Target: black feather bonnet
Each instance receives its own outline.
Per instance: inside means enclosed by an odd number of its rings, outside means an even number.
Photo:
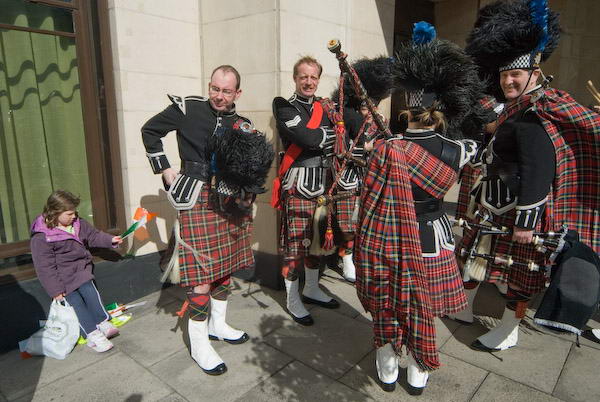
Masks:
[[[540,62],[546,61],[559,44],[561,30],[559,23],[559,15],[548,8],[546,0],[512,0],[510,1],[497,1],[486,6],[480,10],[473,29],[467,38],[466,51],[473,58],[480,68],[481,77],[489,82],[491,88],[487,91],[498,96],[498,71],[505,66],[513,66],[513,68],[532,68]],[[514,62],[525,55],[531,55],[531,64],[527,66],[520,66]]]
[[[391,94],[393,87],[393,79],[391,72],[393,62],[393,58],[382,56],[374,58],[363,58],[351,63],[368,95],[376,106],[380,102]],[[348,79],[344,79],[344,105],[356,110],[360,109],[362,103]],[[339,87],[331,94],[332,100],[339,104]]]
[[[401,45],[398,49],[393,67],[394,82],[396,86],[406,91],[408,107],[414,109],[429,107],[433,107],[443,112],[448,122],[448,127],[446,133],[440,133],[452,138],[476,137],[487,119],[487,115],[480,102],[484,95],[485,86],[478,76],[477,66],[469,56],[458,46],[448,41],[435,38],[435,29],[430,25],[424,22],[418,22],[413,33],[413,41]]]
[[[213,169],[216,176],[228,184],[244,189],[245,192],[258,194],[265,192],[264,185],[274,157],[274,151],[272,146],[266,139],[265,135],[257,131],[234,129],[223,129],[217,131],[213,137]]]

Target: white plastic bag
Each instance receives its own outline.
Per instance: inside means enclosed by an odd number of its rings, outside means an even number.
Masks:
[[[32,355],[42,355],[63,360],[72,351],[79,337],[80,332],[79,323],[74,309],[64,298],[61,302],[54,300],[53,299],[45,326],[35,333],[28,339],[25,351]]]

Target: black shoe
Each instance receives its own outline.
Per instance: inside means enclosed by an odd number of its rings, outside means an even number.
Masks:
[[[596,343],[600,343],[600,339],[597,338],[592,331],[593,330],[584,330],[581,336],[584,338]]]
[[[395,390],[396,386],[396,382],[390,383],[388,383],[382,382],[380,379],[379,383],[382,389],[386,392],[392,392]]]
[[[486,346],[477,339],[471,343],[470,347],[475,350],[479,351],[488,352],[497,352],[501,351],[501,349],[495,348],[490,348]]]
[[[290,314],[294,321],[304,326],[310,326],[314,324],[314,322],[312,317],[310,314],[306,316],[302,317],[297,317],[290,313]]]
[[[426,387],[415,387],[409,384],[407,384],[407,391],[410,395],[414,396],[418,396],[422,394],[425,388]]]
[[[202,368],[203,371],[207,374],[212,376],[216,376],[221,375],[227,372],[227,367],[225,363],[221,363],[214,368],[209,370]]]
[[[240,338],[236,339],[224,339],[222,340],[230,344],[242,344],[249,340],[249,337],[247,333],[244,333]],[[209,335],[209,339],[218,341],[221,340],[217,337],[213,335]]]
[[[338,301],[332,298],[332,299],[327,302],[324,302],[314,299],[308,297],[303,295],[302,297],[302,301],[307,304],[314,304],[325,308],[332,309],[336,309],[340,307],[340,305]]]

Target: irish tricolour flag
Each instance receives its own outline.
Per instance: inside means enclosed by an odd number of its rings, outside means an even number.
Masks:
[[[121,238],[124,239],[131,235],[131,234],[136,233],[136,237],[138,237],[136,231],[145,227],[146,224],[154,218],[156,214],[148,212],[145,208],[138,207],[133,217],[133,223],[122,235],[121,233]]]

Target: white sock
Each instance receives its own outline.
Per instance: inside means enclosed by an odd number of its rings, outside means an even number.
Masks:
[[[195,360],[200,367],[206,370],[211,370],[223,363],[223,361],[211,345],[208,336],[208,329],[207,320],[201,321],[195,321],[190,319],[188,322],[188,331],[192,358]]]
[[[319,284],[319,269],[310,269],[305,267],[305,283],[304,288],[302,294],[307,297],[319,301],[324,302],[328,302],[332,300],[332,298],[326,294],[320,289]]]
[[[292,281],[285,279],[286,293],[287,293],[286,306],[288,310],[291,314],[297,318],[302,318],[311,314],[307,311],[300,298],[299,291],[299,279]]]
[[[353,254],[347,254],[342,257],[343,265],[343,275],[346,280],[353,282],[357,279],[356,278],[355,266],[353,262]]]
[[[430,372],[422,370],[415,360],[410,351],[409,350],[408,355],[407,380],[410,385],[417,388],[422,388],[426,386]]]
[[[379,379],[384,383],[389,384],[397,382],[399,372],[398,365],[398,357],[393,349],[391,344],[387,343],[382,347],[377,348],[376,353],[376,367]]]
[[[495,327],[485,334],[479,337],[478,340],[485,346],[492,349],[504,350],[517,345],[519,325],[521,319],[515,316],[515,312],[507,308],[505,309],[501,322]]]

